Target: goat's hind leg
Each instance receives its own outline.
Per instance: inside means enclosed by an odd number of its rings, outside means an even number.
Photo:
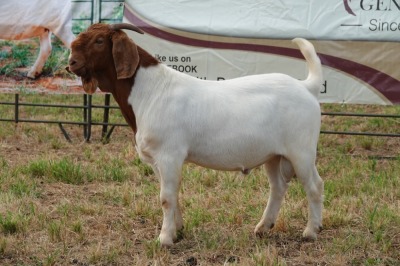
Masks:
[[[312,163],[297,165],[295,167],[296,174],[304,187],[307,195],[308,203],[308,220],[307,225],[303,233],[303,237],[306,239],[313,240],[317,239],[317,233],[321,232],[322,226],[322,220],[323,198],[323,188],[324,186],[323,181],[319,175],[313,159]]]
[[[265,164],[268,176],[270,187],[270,193],[267,206],[264,211],[263,215],[260,221],[257,225],[254,231],[256,235],[261,236],[275,225],[276,220],[282,203],[283,199],[288,187],[288,183],[293,176],[294,172],[293,168],[290,162],[285,158],[281,156],[276,156]]]

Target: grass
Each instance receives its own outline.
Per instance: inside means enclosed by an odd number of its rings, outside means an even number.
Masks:
[[[324,228],[316,242],[304,242],[301,237],[307,218],[307,203],[303,189],[296,179],[292,181],[273,232],[262,238],[257,238],[252,233],[268,200],[269,187],[264,168],[255,169],[247,176],[237,173],[215,171],[187,164],[182,171],[183,179],[180,195],[185,227],[180,233],[181,239],[170,249],[161,248],[157,239],[160,230],[162,215],[159,199],[159,183],[151,169],[139,160],[132,142],[133,135],[127,127],[116,127],[109,144],[102,143],[100,128],[95,126],[91,143],[83,142],[82,129],[78,126],[67,126],[73,143],[65,141],[57,125],[3,122],[0,131],[0,265],[307,265],[398,265],[400,261],[400,173],[399,138],[330,135],[321,135],[318,147],[318,169],[325,182]],[[399,122],[395,119],[374,119],[342,117],[323,117],[323,129],[390,132],[399,133]],[[81,112],[34,108],[21,111],[22,115],[56,119],[81,120]],[[323,105],[323,110],[336,111],[399,113],[400,107]],[[78,96],[21,94],[22,100],[32,102],[56,102],[75,103],[81,100]],[[0,106],[1,116],[12,116],[12,108]],[[121,115],[116,111],[110,117],[119,121]],[[95,119],[102,119],[102,113],[94,113]],[[0,94],[1,101],[12,96]],[[99,97],[93,101],[101,103],[103,98]]]
[[[30,63],[32,63],[34,59],[30,58],[33,56],[31,52],[33,48],[31,44],[17,43],[6,41],[2,41],[0,44],[1,53],[0,51],[0,59],[6,61],[7,63],[0,66],[0,75],[11,75],[16,68],[22,67],[26,67]],[[10,47],[9,51],[1,48],[6,46]]]
[[[34,38],[28,41],[0,41],[0,59],[2,62],[0,65],[0,75],[3,75],[13,77],[17,77],[22,76],[18,69],[19,68],[31,67],[34,63],[39,53],[39,38]],[[53,36],[52,47],[52,51],[43,68],[42,76],[56,76],[54,75],[64,76],[69,74],[64,69],[67,63],[69,53],[68,49],[64,48],[61,41],[57,37]]]
[[[5,234],[13,234],[17,233],[18,229],[18,223],[16,218],[14,217],[13,216],[11,212],[8,212],[5,216],[0,215],[0,223],[2,231]]]

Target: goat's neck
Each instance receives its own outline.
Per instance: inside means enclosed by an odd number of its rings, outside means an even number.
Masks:
[[[97,73],[96,78],[98,81],[100,89],[104,92],[112,93],[114,98],[118,104],[125,119],[136,134],[137,130],[136,117],[133,110],[133,106],[128,101],[129,96],[131,95],[137,74],[138,70],[142,68],[146,68],[156,66],[160,63],[145,50],[138,46],[138,50],[140,58],[140,65],[137,70],[133,77],[125,79],[119,80],[118,81],[114,66],[105,70],[101,73]]]
[[[98,85],[101,91],[105,92],[109,92],[111,93],[117,89],[120,82],[117,80],[117,76],[115,71],[103,70],[105,71],[100,71],[96,73],[95,72],[94,78],[98,81]]]
[[[156,102],[163,101],[167,101],[169,96],[172,91],[171,87],[171,83],[173,79],[173,75],[171,75],[171,71],[175,71],[166,66],[162,64],[157,65],[148,67],[147,68],[143,67],[139,68],[136,74],[135,81],[133,85],[132,92],[129,98],[129,102],[132,106],[137,116],[141,116],[144,111],[151,109],[156,109],[159,104]]]
[[[131,93],[131,91],[133,83],[133,78],[128,78],[130,79],[121,80],[117,82],[117,89],[112,91],[113,96],[114,98],[117,102],[125,119],[136,134],[137,131],[136,117],[135,115],[132,108],[128,102],[128,98]]]
[[[143,95],[142,87],[145,93],[149,87],[150,89],[152,83],[154,88],[159,87],[160,84],[157,84],[159,79],[157,74],[147,78],[139,73],[146,72],[151,68],[150,72],[158,69],[161,64],[156,59],[138,45],[138,49],[140,60],[140,64],[133,77],[126,79],[118,80],[114,67],[108,69],[102,73],[97,73],[97,80],[98,80],[100,89],[104,92],[108,92],[112,93],[114,98],[117,102],[125,119],[131,127],[135,133],[137,132],[136,115],[134,111],[135,104],[128,100],[129,96],[136,98],[136,94]],[[145,80],[149,80],[144,83],[148,85],[139,84],[137,87],[135,85],[138,76],[140,81]],[[141,103],[146,102],[146,100],[138,102]]]
[[[109,73],[103,72],[105,73],[98,73],[96,78],[98,82],[100,89],[104,92],[111,93],[118,104],[125,119],[129,125],[133,130],[136,134],[137,129],[135,113],[134,115],[132,108],[129,104],[127,100],[131,92],[134,81],[134,77],[118,80],[115,71],[109,71]]]

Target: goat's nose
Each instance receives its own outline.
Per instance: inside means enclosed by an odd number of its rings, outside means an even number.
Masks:
[[[70,58],[69,61],[69,65],[71,66],[75,64],[76,64],[76,60],[75,60],[72,58]]]

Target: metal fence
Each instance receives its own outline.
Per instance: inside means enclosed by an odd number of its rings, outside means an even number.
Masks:
[[[383,118],[388,119],[386,118],[399,119],[400,115],[377,114],[359,113],[351,113],[329,112],[322,112],[322,115],[329,116],[341,116],[354,117],[379,118]],[[363,132],[341,131],[328,131],[322,130],[321,133],[324,134],[330,134],[351,135],[371,136],[390,137],[400,137],[400,131],[399,133],[395,133],[373,132]]]
[[[64,125],[78,125],[83,126],[83,136],[86,141],[90,141],[92,134],[92,126],[102,126],[102,136],[105,140],[109,140],[113,131],[116,126],[129,126],[125,123],[113,123],[109,122],[110,110],[113,109],[119,109],[119,106],[110,106],[110,94],[104,94],[104,105],[100,105],[92,104],[92,95],[83,94],[82,99],[83,99],[82,104],[71,105],[61,104],[52,104],[36,103],[20,102],[20,94],[14,94],[14,101],[0,101],[0,105],[12,106],[14,113],[13,118],[0,118],[0,121],[4,122],[25,123],[34,123],[57,124],[65,137],[68,141],[72,141],[67,131],[65,130]],[[50,108],[80,109],[82,110],[82,121],[54,120],[33,119],[21,118],[20,115],[21,107]],[[103,109],[103,117],[102,121],[94,121],[92,115],[92,109]]]
[[[71,140],[63,125],[78,125],[83,126],[83,136],[86,141],[91,140],[93,126],[102,126],[102,138],[105,140],[109,140],[115,127],[118,126],[129,126],[125,123],[110,123],[110,109],[119,109],[119,106],[110,105],[110,94],[104,94],[104,105],[92,104],[92,95],[82,94],[82,104],[71,105],[59,104],[51,104],[31,103],[21,102],[20,99],[19,94],[14,94],[14,101],[0,102],[0,105],[7,105],[14,109],[14,117],[6,119],[0,117],[0,121],[20,123],[24,122],[33,123],[40,123],[57,124],[67,140],[71,142]],[[82,121],[76,121],[42,120],[36,119],[28,119],[20,117],[20,107],[29,106],[37,108],[57,108],[82,109]],[[351,117],[372,118],[395,119],[400,119],[400,115],[375,114],[359,113],[324,112],[322,112],[322,116],[344,116]],[[400,137],[400,133],[370,132],[338,131],[332,131],[322,130],[321,133],[326,134],[354,135],[363,136],[391,137]],[[102,121],[93,121],[92,110],[94,109],[102,109]]]

